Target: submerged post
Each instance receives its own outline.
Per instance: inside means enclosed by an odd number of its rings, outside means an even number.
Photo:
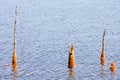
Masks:
[[[102,41],[102,46],[101,59],[101,65],[104,66],[105,64],[105,53],[104,44],[104,39],[105,41],[104,37],[105,39],[105,34],[106,32],[104,30]]]
[[[116,66],[114,62],[111,62],[111,64],[110,68],[111,72],[115,72],[116,70]]]
[[[72,45],[70,45],[69,54],[68,64],[68,68],[72,68],[71,69],[75,66],[75,61],[74,50],[74,46]]]
[[[12,65],[13,67],[17,67],[18,66],[17,61],[16,48],[16,29],[18,16],[18,9],[16,5],[15,15],[16,14],[15,18],[14,31],[14,48],[12,61]]]

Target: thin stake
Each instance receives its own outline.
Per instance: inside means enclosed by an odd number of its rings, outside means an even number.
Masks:
[[[16,48],[16,29],[17,25],[18,13],[18,9],[16,5],[15,15],[16,14],[15,18],[14,31],[14,49],[13,54],[12,63],[13,67],[17,67],[18,66],[17,61]]]
[[[106,31],[104,31],[102,41],[102,48],[101,59],[101,63],[103,67],[105,63],[105,54],[104,47],[104,43]]]
[[[105,30],[103,34],[102,45],[102,51],[104,51],[104,43],[106,31]]]

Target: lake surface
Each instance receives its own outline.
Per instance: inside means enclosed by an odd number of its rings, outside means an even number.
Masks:
[[[0,3],[0,80],[120,80],[120,0],[1,0]],[[15,16],[15,8],[17,4],[19,11],[19,16],[17,28],[17,51],[18,65],[16,77],[12,70],[11,63],[13,52],[13,32]],[[68,65],[68,52],[70,44],[74,44],[75,48],[75,54],[76,66],[71,73],[67,67]],[[105,49],[106,63],[104,67],[101,66],[100,61],[101,50],[102,42],[102,37],[104,30],[106,30],[105,43]],[[111,74],[109,68],[112,61],[116,62],[117,71],[115,74]]]

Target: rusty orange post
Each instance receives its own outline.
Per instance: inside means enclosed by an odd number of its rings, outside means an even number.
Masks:
[[[102,45],[102,49],[101,56],[100,61],[101,59],[101,65],[104,66],[105,64],[105,55],[104,44],[105,32],[105,30],[103,34]]]
[[[101,65],[104,66],[105,64],[105,55],[104,50],[101,54]]]
[[[17,67],[18,66],[17,61],[16,48],[16,32],[17,20],[18,14],[17,5],[16,8],[15,14],[16,13],[14,28],[14,49],[13,53],[12,62],[13,67]]]
[[[13,54],[12,62],[13,68],[17,67],[18,66],[17,61],[16,49],[15,47]]]
[[[111,72],[115,72],[116,70],[116,66],[114,62],[112,62],[110,68]]]
[[[75,65],[75,61],[74,50],[74,46],[72,45],[70,45],[69,55],[68,64],[68,68],[73,68]]]

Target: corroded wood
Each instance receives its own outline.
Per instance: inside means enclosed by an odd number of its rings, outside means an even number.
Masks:
[[[115,72],[116,70],[116,66],[114,62],[112,62],[110,68],[111,72]]]
[[[15,14],[16,14],[14,27],[14,49],[13,53],[12,62],[13,67],[17,67],[18,66],[17,61],[16,46],[16,30],[17,22],[18,14],[17,5],[16,8]]]
[[[74,46],[72,44],[70,47],[69,54],[68,67],[69,68],[73,68],[75,65],[75,61],[74,50]]]
[[[105,55],[104,44],[105,33],[106,33],[104,30],[102,42],[102,46],[101,59],[101,65],[104,66],[105,64]]]

